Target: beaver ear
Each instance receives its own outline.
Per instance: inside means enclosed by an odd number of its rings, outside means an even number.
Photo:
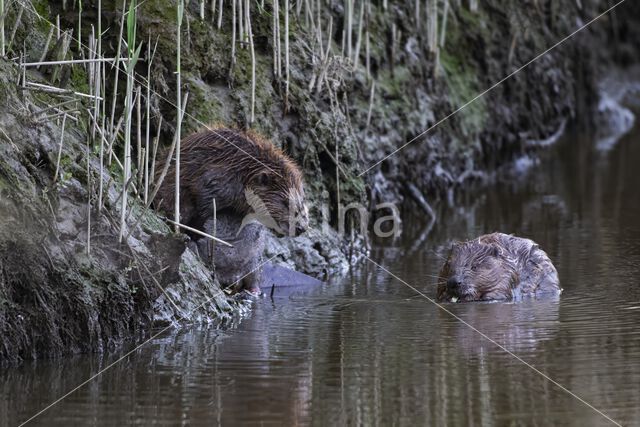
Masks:
[[[491,256],[496,257],[500,256],[501,255],[501,251],[499,247],[495,245],[492,245],[489,253],[490,253]]]

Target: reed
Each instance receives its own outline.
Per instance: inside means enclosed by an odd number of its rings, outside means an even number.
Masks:
[[[430,52],[435,54],[438,48],[438,11],[437,0],[428,0],[426,8],[427,10],[427,41],[428,47]]]
[[[281,71],[281,61],[280,38],[280,28],[279,5],[279,0],[273,0],[272,22],[273,30],[272,28],[273,46],[273,57],[274,75],[276,79],[280,79],[282,74]]]
[[[158,147],[163,118],[160,115],[159,121],[157,127],[157,134],[153,141],[153,149],[150,167],[151,169],[149,178],[148,187],[150,188],[154,185],[155,179],[155,167]],[[150,198],[146,196],[145,204],[148,204],[150,202]]]
[[[151,68],[157,47],[159,38],[156,39],[156,42],[152,53],[151,48],[151,39],[149,35],[147,47],[147,66],[146,95],[146,113],[145,117],[146,121],[145,134],[145,151],[144,174],[144,202],[147,203],[149,186],[149,170],[150,136],[150,125],[151,119],[150,115],[151,95]],[[154,146],[154,159],[156,150]]]
[[[111,108],[109,132],[111,139],[115,139],[116,132],[114,132],[114,121],[117,102],[118,85],[119,79],[120,63],[124,22],[126,6],[126,0],[123,0],[122,13],[119,30],[118,42],[116,50],[116,55],[114,79]],[[109,156],[108,164],[111,165],[111,156]]]
[[[445,45],[446,30],[447,24],[447,19],[449,11],[449,0],[444,0],[442,22],[440,36],[439,47],[442,49]]]
[[[177,64],[176,77],[177,81],[176,93],[177,99],[176,103],[177,111],[176,133],[174,138],[176,142],[175,163],[175,195],[174,218],[176,223],[175,228],[176,233],[179,232],[180,214],[180,174],[181,126],[183,114],[181,100],[182,100],[181,89],[181,27],[183,18],[184,6],[184,0],[179,0],[177,10],[177,41],[176,45],[177,49],[176,56]]]
[[[244,46],[245,38],[244,19],[243,18],[244,14],[243,9],[244,9],[243,4],[243,0],[237,0],[238,14],[238,20],[237,18],[238,26],[238,38],[242,44],[239,46],[243,47]]]
[[[284,28],[285,36],[285,112],[288,111],[289,82],[290,81],[289,68],[289,0],[284,0],[285,8],[285,30]]]
[[[127,51],[128,61],[126,69],[127,79],[127,83],[125,101],[125,134],[123,179],[122,180],[123,185],[121,199],[120,236],[120,242],[122,242],[126,227],[128,187],[131,179],[131,137],[132,117],[134,105],[133,95],[134,89],[134,78],[135,66],[137,62],[142,44],[136,48],[137,15],[136,6],[136,0],[132,0],[130,4],[127,19]]]
[[[368,129],[370,124],[373,106],[374,102],[375,90],[375,81],[372,81],[371,89],[370,91],[369,104],[366,122],[366,124],[365,133]]]
[[[57,157],[55,173],[53,182],[56,183],[58,179],[59,175],[61,158],[65,131],[65,126],[67,115],[65,114],[64,113],[63,117],[61,129],[61,133],[58,152]]]
[[[142,118],[141,109],[142,89],[139,84],[136,88],[137,95],[136,96],[136,130],[137,130],[136,134],[137,150],[136,149],[137,157],[137,178],[136,182],[139,189],[143,183],[143,173],[144,169],[143,165],[144,155],[142,145]]]
[[[78,0],[78,26],[77,47],[79,51],[82,51],[82,41],[81,43],[82,37],[82,10],[83,12],[82,5],[82,0]]]
[[[222,24],[223,8],[223,0],[220,0],[219,10],[218,15],[217,28],[220,29]]]
[[[231,0],[232,4],[232,29],[231,56],[231,60],[229,72],[229,78],[231,79],[233,71],[234,66],[236,61],[236,4],[238,0]]]
[[[346,23],[345,27],[346,37],[346,55],[348,58],[352,58],[352,36],[353,28],[352,30],[353,22],[353,0],[345,0],[345,19]]]
[[[7,51],[10,51],[18,28],[20,25],[24,9],[24,5],[20,2],[20,8],[13,27],[7,48]]]
[[[0,0],[0,56],[4,57],[5,55],[6,57],[5,44],[5,4],[4,0]]]
[[[364,9],[365,3],[363,0],[360,5],[359,17],[358,22],[358,32],[356,41],[356,45],[354,55],[352,61],[354,65],[354,69],[357,69],[359,61],[360,52],[364,19]]]
[[[255,104],[256,82],[256,64],[255,51],[253,41],[253,37],[251,25],[250,10],[250,5],[249,0],[245,0],[245,8],[246,26],[248,37],[251,56],[252,64],[252,72],[251,95],[251,100],[250,123],[251,126],[254,122],[255,118]]]
[[[174,134],[172,144],[167,152],[167,157],[160,175],[157,180],[154,184],[154,189],[151,194],[146,205],[147,209],[153,201],[162,184],[167,173],[177,145],[179,141],[178,142],[177,134]],[[188,99],[188,91],[184,96],[181,108],[179,108],[180,113],[184,116]],[[178,120],[182,120],[181,116]]]
[[[167,218],[166,220],[174,225],[175,227],[184,229],[191,232],[210,239],[216,242],[224,245],[229,247],[233,247],[233,245],[223,240],[206,233],[183,224],[177,222]]]
[[[86,254],[89,257],[91,253],[91,212],[92,208],[91,204],[92,194],[91,163],[91,143],[90,139],[87,139],[86,149],[87,185],[88,194],[87,201],[87,221]]]

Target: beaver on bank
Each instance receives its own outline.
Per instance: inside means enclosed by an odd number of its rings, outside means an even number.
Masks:
[[[439,301],[465,301],[517,299],[525,295],[537,295],[545,293],[557,293],[561,291],[557,272],[547,254],[532,240],[499,233],[491,233],[466,242],[459,242],[454,244],[445,263],[440,272],[437,293]]]
[[[213,217],[213,203],[215,198],[216,211],[230,213],[240,219],[258,209],[257,215],[262,219],[267,218],[271,224],[266,224],[285,234],[300,235],[308,226],[308,212],[304,199],[304,192],[301,172],[295,163],[273,144],[254,133],[228,128],[208,128],[184,138],[181,142],[180,157],[180,222],[201,231],[206,221]],[[173,212],[175,191],[175,162],[172,163],[156,197],[158,208],[169,214]],[[156,168],[158,178],[164,166],[164,159],[158,161]]]

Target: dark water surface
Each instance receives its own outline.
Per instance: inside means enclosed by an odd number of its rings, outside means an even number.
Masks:
[[[640,134],[637,130],[605,154],[591,149],[592,141],[575,136],[553,148],[547,159],[522,179],[456,198],[456,207],[442,207],[438,224],[414,253],[408,250],[425,225],[408,219],[402,240],[374,250],[373,259],[431,298],[435,296],[435,278],[448,242],[498,230],[532,238],[542,246],[556,263],[564,290],[561,299],[512,303],[445,304],[446,308],[499,344],[493,343],[371,263],[341,282],[306,291],[276,292],[273,300],[266,298],[258,302],[252,315],[230,330],[195,328],[165,333],[72,394],[31,422],[42,425],[122,425],[130,423],[176,425],[428,425],[611,425],[600,411],[623,425],[640,425]],[[39,361],[0,372],[0,425],[15,425],[30,417],[119,357],[90,355],[54,361]]]

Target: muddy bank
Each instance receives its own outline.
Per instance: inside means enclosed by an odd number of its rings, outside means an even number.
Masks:
[[[132,206],[131,216],[135,219],[140,218],[139,225],[130,229],[120,244],[115,207],[121,192],[105,170],[105,206],[98,212],[89,188],[95,189],[98,167],[95,156],[87,155],[87,132],[81,122],[48,120],[40,111],[53,101],[46,95],[22,91],[15,85],[18,75],[17,67],[9,61],[0,58],[0,89],[3,101],[0,106],[0,260],[0,359],[12,360],[93,350],[105,350],[121,344],[126,340],[145,337],[153,326],[162,326],[178,321],[225,321],[246,310],[246,305],[228,299],[206,269],[186,246],[186,237],[172,234],[167,226],[151,212],[144,212],[139,203]],[[92,185],[87,182],[87,167],[91,169]]]
[[[297,239],[269,239],[266,256],[313,275],[339,274],[367,248],[351,213],[346,219],[346,236],[336,233],[341,217],[338,207],[357,202],[365,206],[413,199],[435,203],[448,191],[538,148],[526,141],[549,139],[565,121],[588,116],[597,103],[596,78],[612,63],[628,64],[637,60],[638,5],[624,3],[619,14],[607,15],[583,33],[537,61],[389,159],[369,170],[374,164],[604,10],[607,2],[535,2],[509,5],[487,0],[476,9],[452,1],[447,7],[415,10],[415,5],[298,2],[291,5],[288,17],[289,41],[285,44],[285,6],[274,15],[272,4],[250,4],[253,50],[247,38],[232,35],[232,5],[200,15],[199,1],[187,2],[183,27],[182,91],[189,94],[183,135],[213,122],[255,129],[289,153],[303,167],[314,229]],[[129,337],[144,337],[153,324],[200,320],[222,321],[245,307],[225,297],[211,274],[188,248],[183,236],[173,235],[167,225],[132,196],[126,236],[120,244],[118,221],[122,182],[116,162],[100,173],[98,140],[91,138],[88,101],[60,107],[67,97],[18,88],[20,47],[24,46],[24,61],[83,58],[86,54],[74,38],[80,32],[84,41],[97,21],[97,1],[85,1],[81,12],[57,2],[34,2],[21,12],[14,4],[7,14],[7,28],[16,28],[8,59],[0,60],[0,136],[2,155],[0,178],[2,221],[0,228],[0,360],[107,348]],[[175,2],[147,0],[137,9],[139,39],[158,46],[151,70],[151,135],[160,135],[160,146],[169,146],[176,128],[176,47]],[[87,67],[76,65],[27,70],[26,80],[83,93],[89,91]],[[116,56],[122,8],[120,2],[102,1],[103,55]],[[124,109],[122,73],[116,105],[116,123]],[[144,83],[148,65],[142,60],[136,68],[139,84]],[[114,67],[105,78],[106,93],[114,92]],[[114,157],[123,156],[122,139],[114,143]],[[62,36],[50,30],[59,15]],[[281,37],[273,38],[275,17]],[[104,206],[98,207],[100,181]],[[614,45],[604,53],[593,47]],[[45,109],[55,106],[68,115],[61,114]],[[345,4],[354,19],[345,20]]]

